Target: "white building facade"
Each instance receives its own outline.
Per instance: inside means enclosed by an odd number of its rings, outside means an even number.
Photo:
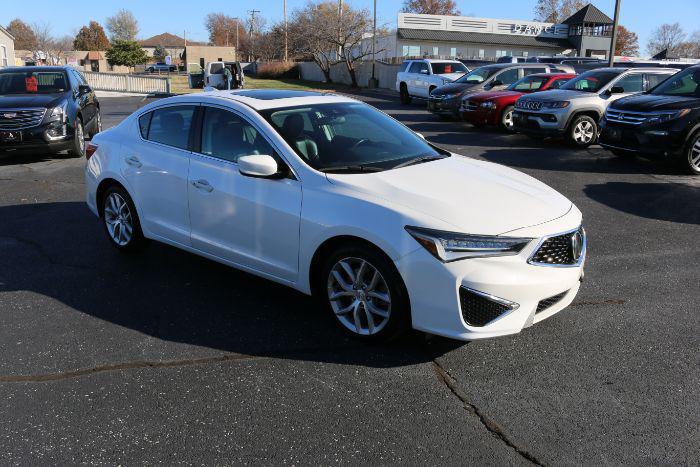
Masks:
[[[6,29],[0,26],[0,68],[2,68],[15,65],[14,38]]]

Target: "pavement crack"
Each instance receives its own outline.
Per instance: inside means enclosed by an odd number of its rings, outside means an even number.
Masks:
[[[516,445],[508,436],[499,424],[492,419],[481,412],[481,410],[468,400],[467,396],[457,386],[455,378],[434,358],[431,362],[432,368],[438,380],[448,388],[453,395],[461,401],[466,411],[476,416],[487,431],[506,445],[514,450],[519,455],[534,465],[543,466],[544,464],[528,451]]]
[[[116,363],[69,371],[31,375],[14,375],[0,376],[0,383],[35,382],[48,382],[66,380],[101,373],[137,369],[170,368],[231,362],[255,359],[261,357],[239,354],[229,354],[220,356],[212,357],[185,359],[162,361],[133,361]]]

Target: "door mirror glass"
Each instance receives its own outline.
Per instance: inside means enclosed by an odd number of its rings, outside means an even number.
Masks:
[[[269,155],[248,155],[239,157],[238,160],[239,169],[240,173],[246,176],[265,178],[275,177],[278,173],[278,165],[275,159]]]
[[[91,92],[91,90],[90,86],[81,84],[78,88],[78,93],[81,95]]]
[[[491,87],[502,86],[504,84],[501,80],[497,79],[493,81],[492,81],[490,85]]]

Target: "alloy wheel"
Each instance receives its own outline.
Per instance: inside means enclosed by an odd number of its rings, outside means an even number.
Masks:
[[[581,143],[587,144],[593,141],[595,133],[595,128],[593,124],[589,121],[583,120],[576,125],[574,129],[574,138],[576,142]]]
[[[111,239],[119,246],[125,246],[130,242],[133,234],[133,218],[128,204],[118,193],[112,192],[106,197],[104,208],[104,221]]]
[[[98,133],[102,131],[102,127],[101,116],[99,112],[99,110],[96,116],[96,133]]]
[[[331,269],[327,283],[328,298],[333,312],[342,325],[352,332],[361,335],[372,335],[381,331],[389,321],[391,310],[391,295],[385,280],[377,268],[365,260],[360,258],[351,257],[339,260]]]
[[[505,114],[503,118],[503,121],[504,127],[511,132],[514,126],[513,121],[513,110],[511,109]]]
[[[695,141],[690,151],[689,160],[692,169],[697,172],[700,172],[700,136],[698,136]]]
[[[84,135],[83,126],[81,122],[77,120],[75,130],[78,143],[80,151],[80,154],[85,154],[85,139]]]

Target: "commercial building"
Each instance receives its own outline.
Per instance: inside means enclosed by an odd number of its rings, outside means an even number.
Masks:
[[[15,64],[14,55],[14,37],[4,28],[0,25],[0,68],[5,67],[12,66]]]
[[[497,19],[473,17],[399,13],[396,31],[377,39],[378,59],[417,57],[473,59],[480,60],[495,60],[502,56],[515,56],[576,55],[600,58],[607,58],[612,36],[613,20],[590,3],[560,24],[538,22],[527,20]]]

